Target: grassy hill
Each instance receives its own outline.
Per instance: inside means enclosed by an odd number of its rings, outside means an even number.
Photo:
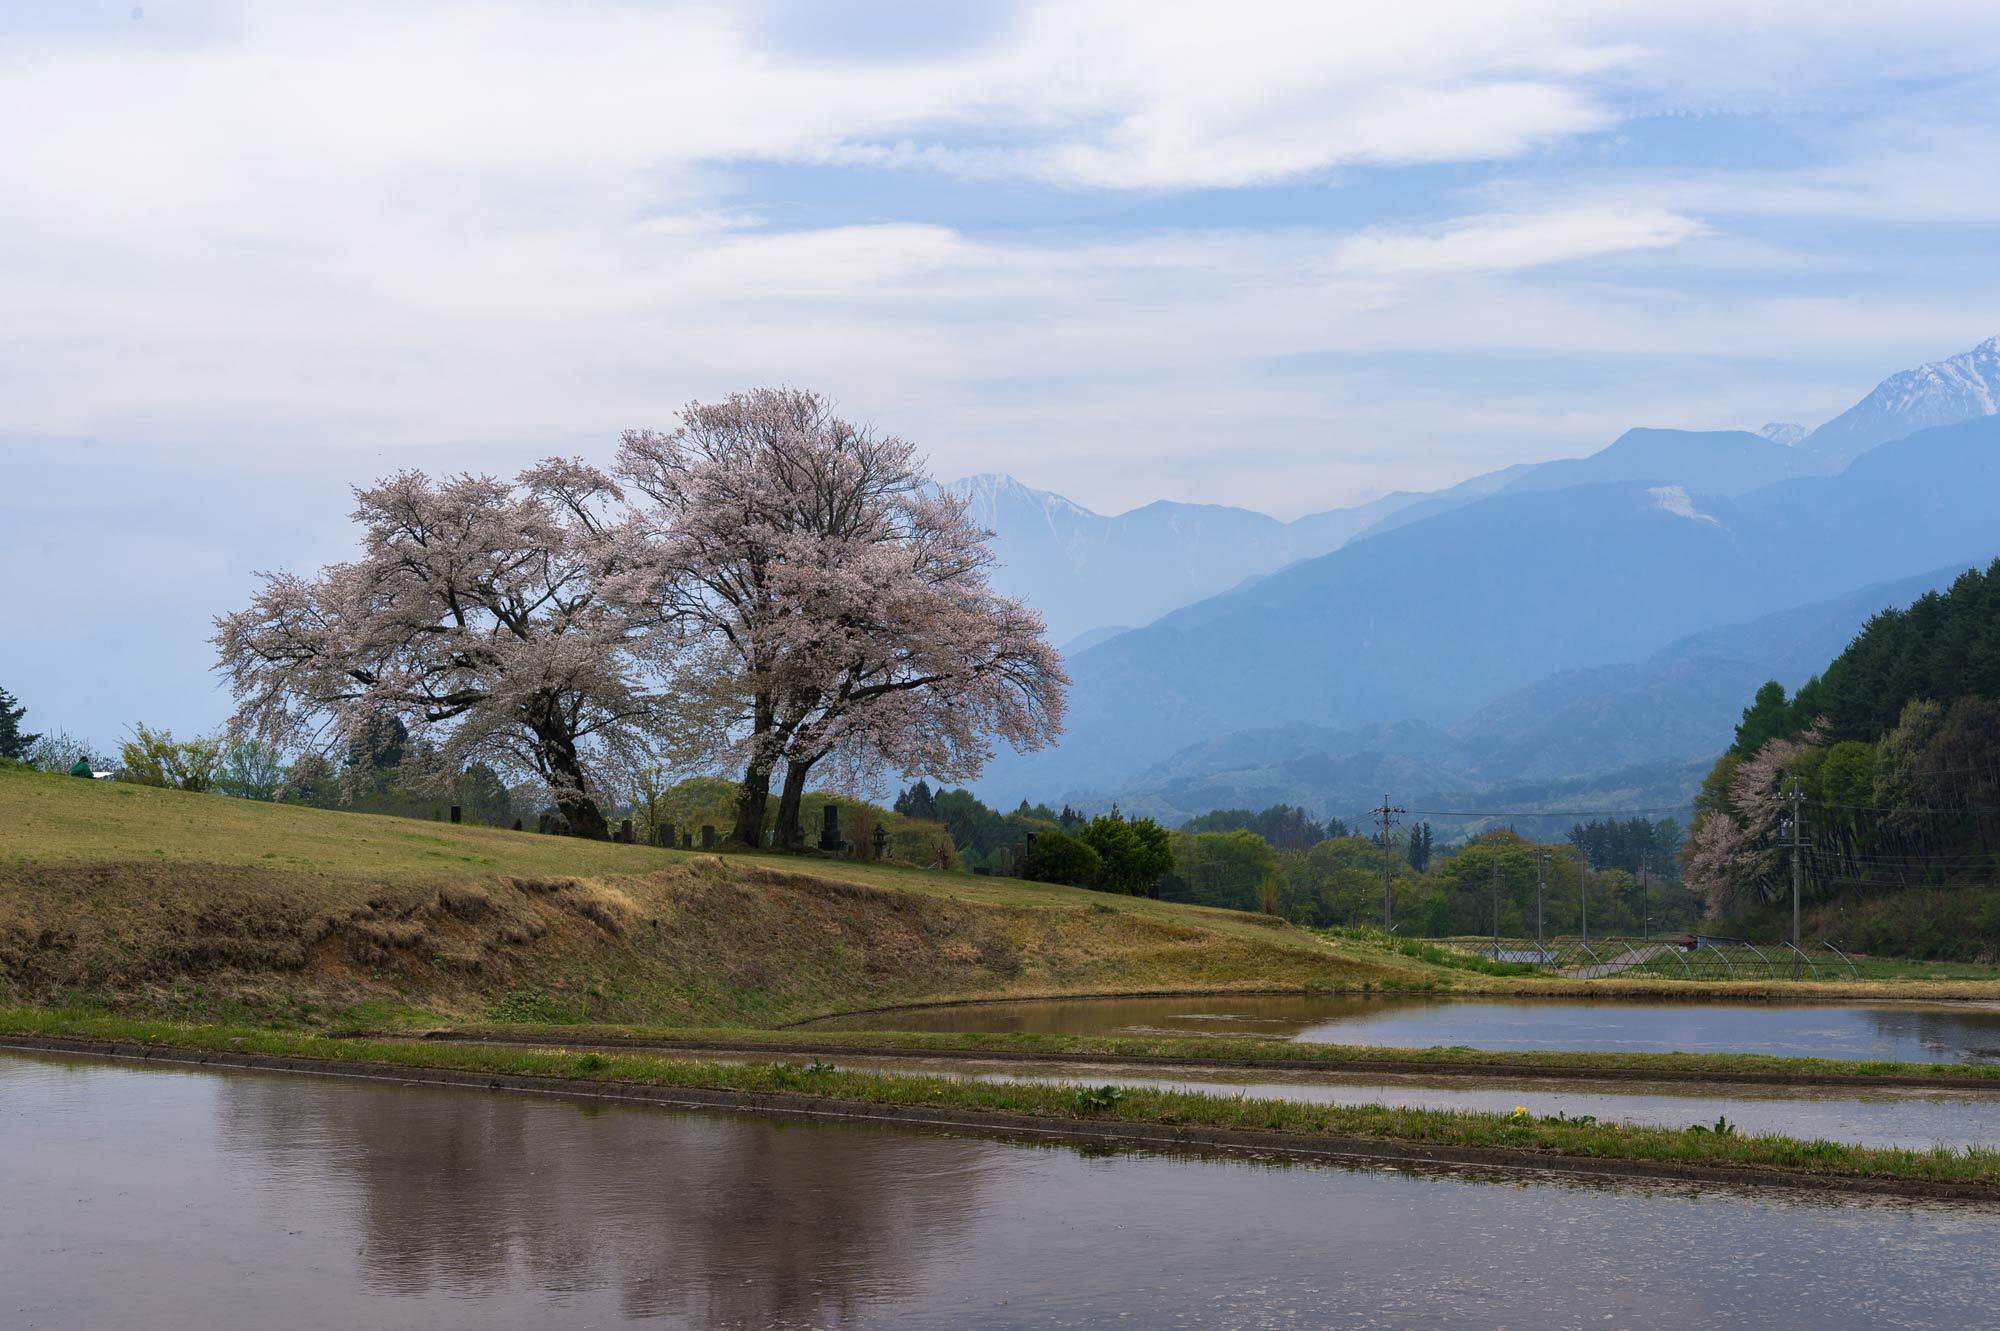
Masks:
[[[770,1025],[838,1011],[958,998],[1203,989],[1300,989],[1422,984],[1438,973],[1422,963],[1347,941],[1336,946],[1254,916],[1021,882],[832,860],[673,851],[238,800],[0,769],[0,1000],[307,1022],[414,1014],[504,1020]]]

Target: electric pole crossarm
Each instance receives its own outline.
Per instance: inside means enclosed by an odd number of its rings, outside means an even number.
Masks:
[[[1368,812],[1379,820],[1384,882],[1384,933],[1393,933],[1392,881],[1393,875],[1393,864],[1390,854],[1390,830],[1396,815],[1407,812],[1403,808],[1391,805],[1385,793],[1382,804]]]

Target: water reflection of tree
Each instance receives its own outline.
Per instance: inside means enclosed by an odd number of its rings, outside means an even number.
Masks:
[[[261,1078],[229,1078],[221,1110],[224,1148],[249,1151],[279,1177],[314,1176],[315,1187],[352,1183],[364,1270],[387,1291],[418,1294],[439,1287],[469,1296],[517,1286],[554,1294],[617,1287],[630,1317],[682,1316],[694,1325],[748,1328],[840,1319],[870,1300],[914,1290],[920,1268],[962,1234],[979,1190],[986,1154],[961,1141],[868,1129],[815,1126],[418,1088],[319,1085]]]

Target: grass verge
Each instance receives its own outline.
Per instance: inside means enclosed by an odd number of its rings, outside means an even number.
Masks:
[[[1461,1159],[1557,1166],[1574,1160],[1664,1167],[1696,1178],[1716,1169],[1742,1181],[1800,1186],[1874,1183],[2000,1198],[2000,1152],[1981,1149],[1897,1150],[1738,1134],[1725,1123],[1681,1130],[1596,1123],[1592,1120],[1360,1105],[1334,1105],[1145,1089],[964,1081],[930,1076],[845,1071],[826,1063],[713,1063],[638,1053],[526,1049],[371,1038],[342,1039],[280,1031],[16,1013],[0,1018],[0,1029],[16,1035],[135,1043],[161,1049],[312,1061],[320,1065],[440,1070],[563,1082],[690,1090],[791,1102],[938,1111],[1008,1120],[1221,1132],[1231,1144],[1365,1143],[1456,1151]]]
[[[434,1027],[430,1037],[441,1040],[653,1046],[662,1049],[759,1051],[792,1055],[893,1054],[1055,1062],[1156,1063],[1192,1067],[1244,1067],[1303,1071],[1421,1073],[1675,1082],[1682,1081],[1779,1085],[1915,1085],[2000,1090],[2000,1065],[1860,1061],[1747,1054],[1484,1050],[1460,1046],[1417,1048],[1322,1044],[1237,1037],[1132,1037],[1019,1033],[844,1031],[827,1029],[655,1028],[616,1026],[538,1026],[472,1025]],[[0,1010],[0,1028],[16,1016]]]

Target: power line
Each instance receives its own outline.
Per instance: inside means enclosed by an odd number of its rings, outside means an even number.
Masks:
[[[1901,805],[1883,806],[1844,804],[1818,801],[1808,801],[1814,808],[1852,811],[1886,813],[1920,813],[1956,815],[1974,813],[1989,814],[2000,813],[2000,807],[1934,806]]]
[[[1489,811],[1445,810],[1405,810],[1421,817],[1524,818],[1632,817],[1647,814],[1669,814],[1685,812],[1691,807],[1689,803],[1645,809],[1609,810],[1511,810]]]

